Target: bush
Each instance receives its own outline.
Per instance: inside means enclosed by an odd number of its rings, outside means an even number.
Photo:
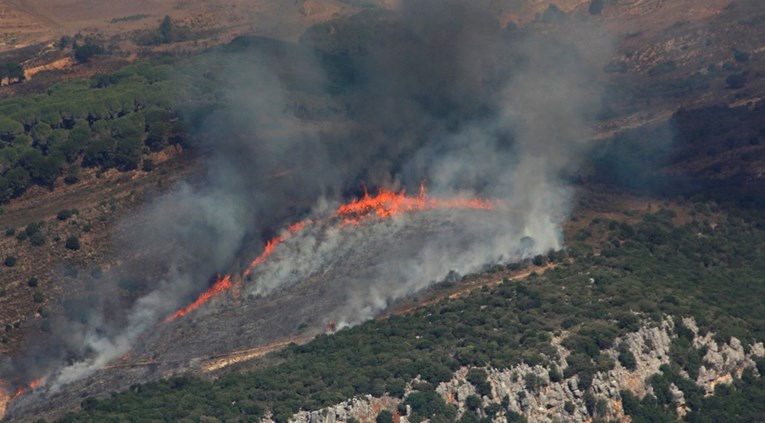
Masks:
[[[74,57],[77,62],[82,63],[87,63],[91,61],[93,57],[103,53],[103,48],[96,44],[91,43],[87,43],[80,46],[75,47]]]
[[[72,236],[68,237],[65,244],[65,248],[75,251],[79,250],[81,246],[80,243],[79,238],[76,236]]]
[[[33,301],[36,303],[43,303],[45,300],[45,298],[43,294],[39,292],[36,292],[33,296]]]
[[[45,236],[42,232],[36,232],[30,237],[30,241],[31,245],[36,246],[41,246],[45,244],[46,237]]]
[[[728,88],[733,89],[738,89],[744,87],[747,81],[747,77],[743,74],[739,73],[737,74],[733,74],[726,78],[726,82],[728,86]]]
[[[743,51],[736,49],[734,49],[734,59],[736,62],[743,63],[749,61],[750,57],[751,56],[749,52]]]
[[[28,286],[33,288],[38,286],[38,278],[34,277],[31,277],[28,281]]]
[[[635,370],[637,365],[636,359],[634,355],[628,348],[624,348],[618,355],[618,359],[622,366],[629,370]]]
[[[377,415],[376,419],[376,423],[393,423],[393,416],[390,410],[383,410]]]
[[[566,401],[564,405],[564,410],[569,414],[573,414],[575,410],[576,409],[574,404],[570,401]]]
[[[482,402],[480,398],[476,395],[471,395],[466,398],[465,403],[466,406],[468,410],[474,411],[482,407]]]
[[[487,378],[487,374],[485,370],[481,369],[474,368],[469,371],[467,377],[467,381],[475,386],[476,386],[476,390],[479,395],[491,397],[492,395],[492,391],[491,386],[488,382]]]
[[[7,256],[5,259],[4,263],[6,267],[13,267],[16,265],[17,259],[13,256]]]
[[[591,0],[588,10],[588,12],[592,15],[600,15],[604,6],[604,4],[603,0]]]
[[[58,212],[57,217],[57,219],[61,221],[65,221],[66,220],[72,216],[72,210],[65,209]]]

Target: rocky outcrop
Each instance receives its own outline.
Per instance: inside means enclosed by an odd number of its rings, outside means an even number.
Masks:
[[[356,419],[363,423],[369,423],[374,422],[377,415],[380,411],[386,409],[391,410],[395,410],[398,404],[398,399],[385,396],[381,398],[376,398],[369,395],[362,397],[350,399],[340,404],[322,409],[317,411],[303,411],[296,414],[290,418],[290,423],[329,423],[344,422],[352,419]]]
[[[618,362],[618,348],[605,351],[616,363],[612,370],[597,373],[593,379],[590,395],[579,389],[579,381],[576,375],[553,382],[550,377],[551,367],[533,366],[523,363],[508,369],[487,369],[487,382],[491,385],[492,395],[482,397],[484,407],[494,403],[504,403],[510,411],[523,415],[531,422],[584,422],[593,420],[593,408],[597,410],[598,417],[608,420],[629,421],[622,409],[620,391],[628,390],[641,397],[652,392],[652,387],[645,382],[649,377],[660,372],[660,366],[670,363],[670,347],[675,336],[673,319],[668,318],[658,325],[644,327],[617,340],[614,345],[629,348],[635,358],[634,370],[627,369]],[[694,333],[693,347],[707,349],[703,365],[695,382],[711,396],[716,385],[723,383],[727,384],[740,377],[745,368],[755,366],[754,358],[765,356],[765,348],[761,342],[751,345],[746,350],[738,339],[732,338],[728,343],[718,344],[710,332],[701,337],[693,319],[683,319],[683,324]],[[349,400],[341,404],[316,411],[299,412],[289,420],[293,423],[335,423],[353,419],[372,423],[381,409],[396,410],[401,400],[389,397],[377,398],[367,396]],[[468,396],[477,395],[477,388],[467,380],[468,368],[460,368],[450,381],[439,384],[436,389],[446,402],[455,405],[459,414],[465,413]],[[684,393],[673,383],[670,387],[680,417],[690,411],[685,404]],[[568,352],[557,344],[559,352],[558,368],[566,369]],[[494,419],[499,423],[507,420],[501,412]],[[397,421],[407,422],[405,415]]]

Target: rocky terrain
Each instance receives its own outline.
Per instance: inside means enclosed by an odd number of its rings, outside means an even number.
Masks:
[[[630,370],[617,361],[619,350],[615,348],[605,352],[617,362],[611,371],[596,374],[592,381],[593,398],[587,400],[576,376],[553,381],[550,376],[556,372],[555,368],[522,364],[508,369],[486,368],[486,380],[491,388],[490,395],[480,395],[480,389],[467,379],[470,368],[464,367],[455,373],[452,380],[438,385],[435,390],[449,404],[455,405],[460,416],[468,410],[469,397],[480,396],[482,409],[493,404],[503,404],[502,408],[517,413],[534,422],[587,422],[596,417],[604,420],[630,422],[622,407],[621,392],[628,391],[639,397],[655,393],[648,381],[652,375],[659,373],[662,366],[670,364],[670,351],[672,340],[677,338],[672,318],[667,318],[661,325],[643,328],[616,341],[617,345],[625,345],[635,356],[635,367]],[[714,340],[714,334],[699,335],[694,320],[687,318],[682,322],[694,332],[693,346],[707,350],[699,375],[693,382],[703,389],[706,395],[712,395],[717,385],[730,383],[741,376],[744,369],[755,368],[755,358],[765,357],[765,349],[760,342],[745,347],[737,338],[721,344]],[[407,422],[407,412],[401,413],[403,400],[388,396],[379,398],[367,396],[320,410],[300,412],[290,418],[290,423],[332,423],[356,420],[366,423],[374,422],[381,410],[386,409],[396,414],[399,422]],[[682,391],[672,383],[670,387],[680,417],[689,411]],[[570,352],[558,345],[560,359],[555,365],[564,371],[568,365],[565,358]],[[507,417],[501,412],[491,417],[494,422],[507,422]],[[407,392],[412,393],[412,386],[421,381],[415,380],[409,384]]]

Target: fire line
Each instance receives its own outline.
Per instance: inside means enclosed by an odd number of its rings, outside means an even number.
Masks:
[[[339,217],[344,224],[359,225],[362,220],[372,216],[376,216],[381,219],[387,219],[401,214],[438,209],[457,209],[494,210],[499,204],[490,200],[472,197],[456,197],[444,199],[430,196],[426,193],[425,187],[421,184],[419,194],[415,196],[407,196],[405,190],[397,192],[391,190],[381,189],[373,197],[366,191],[363,197],[339,206],[335,212],[335,217]],[[256,267],[266,262],[273,253],[277,246],[296,234],[314,222],[310,220],[304,220],[291,225],[281,234],[273,238],[267,242],[262,253],[253,260],[242,274],[243,279],[248,277]],[[226,291],[232,287],[230,275],[219,275],[214,285],[197,298],[194,302],[170,315],[162,322],[169,323],[196,310],[210,300]]]

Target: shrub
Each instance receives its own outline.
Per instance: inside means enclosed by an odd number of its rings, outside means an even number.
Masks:
[[[636,359],[633,353],[629,349],[625,348],[618,354],[618,359],[622,366],[629,370],[635,370],[637,365]]]
[[[474,368],[469,371],[467,377],[467,381],[474,385],[479,395],[491,397],[492,395],[491,385],[487,382],[487,375],[486,371],[482,369],[478,369]]]
[[[75,47],[74,58],[80,63],[87,63],[91,61],[93,57],[102,53],[103,53],[103,49],[100,45],[89,43],[87,43],[80,46]]]
[[[43,303],[45,300],[45,298],[43,294],[39,292],[35,292],[33,296],[33,301],[36,303]]]
[[[479,409],[481,407],[482,403],[481,399],[476,395],[471,395],[466,398],[465,403],[467,408],[472,411]]]
[[[57,215],[57,219],[61,221],[65,221],[66,220],[72,216],[72,210],[66,209],[59,211]]]
[[[749,52],[743,51],[736,49],[734,49],[734,59],[736,62],[743,63],[749,61],[750,57],[751,56]]]
[[[38,286],[38,278],[34,277],[31,277],[28,281],[28,286],[33,288]]]
[[[570,401],[566,401],[564,405],[564,410],[569,414],[573,414],[575,410],[575,405]]]
[[[747,77],[744,74],[738,73],[730,76],[726,78],[726,82],[728,86],[728,88],[733,89],[738,89],[744,87],[747,81]]]
[[[383,410],[377,415],[376,419],[376,423],[393,423],[393,416],[390,410]]]
[[[604,6],[604,4],[603,0],[591,0],[588,10],[588,12],[592,15],[600,15]]]
[[[65,244],[65,248],[75,251],[79,250],[81,246],[80,243],[79,238],[76,236],[72,236],[68,237]]]
[[[44,245],[46,239],[45,235],[41,232],[35,232],[30,238],[30,243],[34,246],[40,246]]]
[[[7,256],[5,259],[4,263],[6,267],[13,267],[16,265],[17,259],[13,256]]]

